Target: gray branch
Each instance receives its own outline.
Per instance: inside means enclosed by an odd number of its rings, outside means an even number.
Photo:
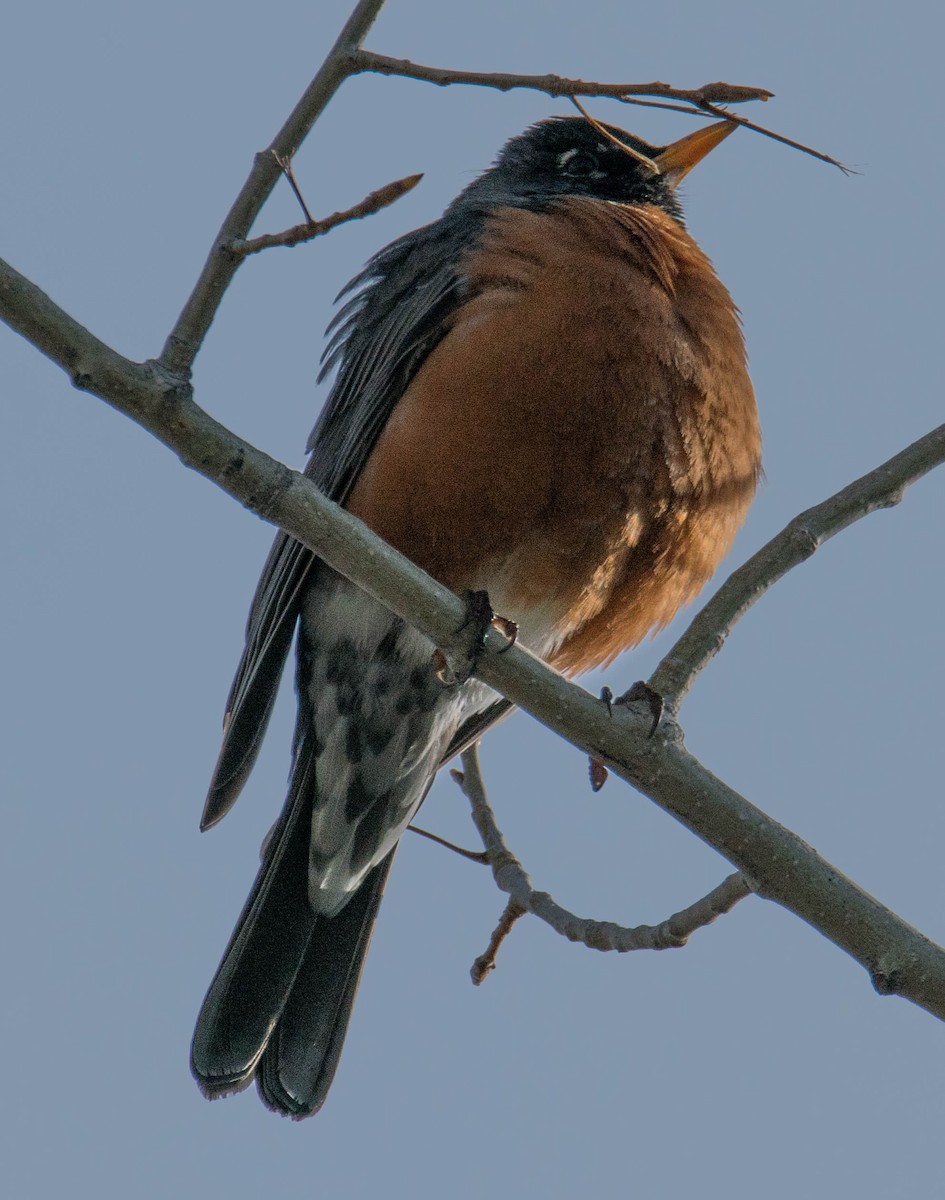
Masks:
[[[399,199],[419,183],[423,174],[414,174],[388,184],[372,192],[361,201],[345,210],[336,212],[325,218],[318,220],[311,218],[305,222],[279,233],[262,235],[245,241],[236,240],[229,245],[229,253],[235,256],[246,257],[266,249],[278,247],[293,247],[324,235],[340,225],[372,215]]]
[[[515,89],[537,90],[553,97],[568,96],[604,97],[619,99],[630,97],[655,97],[683,102],[695,106],[707,104],[732,104],[771,99],[774,94],[765,88],[716,82],[694,89],[677,88],[660,81],[641,83],[604,83],[565,78],[554,74],[539,75],[468,71],[425,65],[372,52],[359,47],[351,53],[352,65],[360,71],[405,77],[441,86],[466,85],[509,91]]]
[[[490,632],[476,674],[499,692],[632,784],[717,850],[745,874],[753,890],[793,911],[867,968],[879,992],[897,992],[945,1020],[945,952],[853,883],[799,838],[712,775],[685,750],[681,731],[670,712],[649,739],[650,712],[606,705],[497,633]],[[63,368],[78,387],[98,395],[150,431],[189,465],[265,520],[279,526],[450,653],[462,654],[463,639],[455,633],[466,621],[462,601],[372,534],[362,523],[324,497],[310,481],[237,437],[194,403],[188,386],[168,378],[159,363],[131,363],[89,333],[33,284],[0,260],[0,316]],[[938,429],[880,470],[899,462],[901,487],[909,483],[914,455],[932,465],[943,457],[942,437]],[[871,511],[868,503],[846,522]]]
[[[203,269],[166,342],[160,358],[161,365],[169,375],[187,378],[225,292],[244,257],[230,252],[232,243],[246,241],[254,222],[280,177],[280,160],[291,160],[307,134],[345,79],[353,73],[351,56],[367,35],[385,0],[359,0],[324,63],[269,146],[255,156],[254,165],[215,238]]]
[[[540,75],[468,71],[420,65],[409,60],[389,57],[359,47],[350,54],[350,63],[357,70],[404,77],[427,82],[440,86],[467,85],[508,91],[514,89],[536,90],[554,97],[565,96],[575,101],[578,96],[612,98],[624,103],[670,109],[701,117],[712,116],[730,121],[836,167],[849,174],[850,170],[832,156],[785,136],[720,106],[771,99],[773,93],[764,88],[716,82],[694,89],[677,88],[662,82],[610,84],[565,78],[554,74]]]
[[[474,745],[462,754],[462,772],[453,773],[471,805],[472,817],[485,847],[496,884],[522,912],[532,913],[570,941],[579,942],[592,949],[622,953],[639,950],[659,950],[683,947],[693,932],[710,924],[719,916],[731,910],[737,902],[751,894],[752,888],[741,873],[732,874],[707,895],[657,925],[624,926],[611,922],[579,917],[561,906],[546,892],[536,890],[521,863],[508,848],[488,800],[476,749]]]
[[[699,673],[720,650],[733,626],[767,590],[791,569],[810,558],[822,544],[864,516],[899,503],[907,487],[945,461],[945,423],[825,501],[798,515],[778,534],[730,576],[698,614],[658,666],[649,685],[676,709]]]

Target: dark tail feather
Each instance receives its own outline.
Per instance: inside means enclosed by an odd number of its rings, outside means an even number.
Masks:
[[[337,1067],[372,930],[393,857],[393,851],[370,874],[343,910],[332,918],[318,918],[290,994],[257,1070],[257,1087],[266,1106],[297,1119],[316,1113],[324,1102]]]
[[[211,1098],[247,1087],[287,1000],[317,920],[308,902],[307,886],[310,828],[307,804],[299,802],[299,792],[295,789],[294,801],[287,804],[280,822],[270,839],[260,871],[199,1013],[191,1049],[191,1068],[204,1094]]]
[[[297,1118],[314,1112],[322,1105],[338,1061],[372,927],[393,854],[373,870],[348,904],[335,918],[317,917],[310,907],[308,892],[311,782],[307,776],[314,767],[309,755],[299,755],[287,805],[269,841],[262,866],[198,1016],[191,1051],[191,1069],[203,1093],[212,1098],[244,1089],[258,1073],[260,1090],[267,1105]]]

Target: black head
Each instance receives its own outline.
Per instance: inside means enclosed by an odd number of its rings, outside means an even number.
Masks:
[[[726,122],[702,128],[667,147],[654,146],[610,124],[598,128],[583,117],[556,117],[538,123],[505,144],[494,165],[457,198],[456,207],[505,204],[524,206],[542,206],[560,197],[580,195],[627,204],[656,204],[679,221],[683,220],[675,186],[690,169],[735,127]]]

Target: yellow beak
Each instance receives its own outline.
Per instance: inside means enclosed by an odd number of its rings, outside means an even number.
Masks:
[[[736,122],[722,121],[698,129],[666,147],[653,159],[661,175],[674,185],[678,183],[713,149],[735,129]]]

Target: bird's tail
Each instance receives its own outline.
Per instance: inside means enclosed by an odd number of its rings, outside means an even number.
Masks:
[[[376,866],[342,911],[330,919],[313,913],[308,896],[310,813],[305,797],[311,796],[310,780],[295,778],[281,819],[269,840],[260,871],[199,1013],[191,1049],[191,1068],[203,1093],[211,1098],[241,1090],[255,1077],[262,1100],[272,1109],[299,1119],[317,1111],[324,1101],[338,1063],[364,959],[393,854]]]

